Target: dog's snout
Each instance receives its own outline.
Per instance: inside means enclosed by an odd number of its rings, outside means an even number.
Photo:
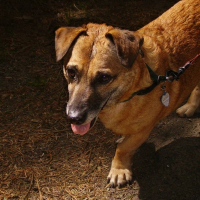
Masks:
[[[79,125],[82,124],[83,120],[79,117],[72,117],[68,116],[68,120],[69,119],[71,124],[75,124]]]
[[[84,123],[86,119],[87,114],[85,112],[81,113],[77,112],[76,113],[72,112],[69,112],[68,115],[67,115],[70,122],[72,124],[80,125]]]

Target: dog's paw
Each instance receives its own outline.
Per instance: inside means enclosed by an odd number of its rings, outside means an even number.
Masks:
[[[195,112],[198,107],[198,106],[190,104],[191,103],[186,103],[186,104],[176,110],[176,113],[181,117],[191,117]]]
[[[111,168],[110,172],[108,176],[107,180],[111,187],[115,187],[118,186],[120,188],[124,186],[124,185],[128,183],[129,184],[133,183],[132,182],[132,172],[130,170],[126,169],[121,169]]]

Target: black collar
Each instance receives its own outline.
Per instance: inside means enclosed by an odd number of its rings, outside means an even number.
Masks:
[[[131,96],[127,99],[122,102],[126,102],[128,101],[133,97],[136,95],[145,95],[152,91],[158,84],[167,80],[166,76],[158,75],[149,67],[147,63],[145,63],[146,66],[148,70],[152,81],[153,81],[152,85],[151,85],[148,87],[135,92],[131,94]]]
[[[174,80],[178,81],[179,80],[179,76],[184,73],[185,70],[199,57],[200,57],[200,54],[199,54],[194,57],[194,58],[187,62],[184,66],[179,68],[178,71],[179,72],[176,72],[172,70],[168,70],[167,69],[165,77],[164,75],[158,75],[149,67],[147,63],[145,63],[146,66],[149,72],[151,79],[154,82],[149,87],[142,89],[131,94],[131,96],[127,99],[121,102],[126,102],[128,101],[136,95],[145,95],[152,91],[154,88],[162,82],[169,81],[169,82],[173,82]],[[139,53],[140,53],[143,58],[144,56],[144,54],[142,50],[140,48]]]

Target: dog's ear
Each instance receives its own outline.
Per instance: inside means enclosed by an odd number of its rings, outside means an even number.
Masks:
[[[130,68],[135,60],[138,54],[139,50],[143,43],[143,37],[142,37],[135,33],[130,31],[117,29],[112,29],[108,33],[107,32],[105,36],[113,42],[116,47],[117,51],[118,58],[120,59],[122,65],[126,66],[126,67]]]
[[[56,29],[55,36],[55,44],[56,56],[56,60],[58,61],[62,59],[69,49],[76,41],[76,40],[81,34],[86,33],[87,29],[83,27],[62,27],[57,30]]]

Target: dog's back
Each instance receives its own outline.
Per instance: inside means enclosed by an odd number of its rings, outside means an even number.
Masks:
[[[176,65],[180,67],[187,61],[193,57],[200,52],[200,0],[182,0],[176,4],[162,15],[155,20],[150,23],[142,28],[139,32],[148,37],[152,40],[147,40],[145,45],[149,48],[153,45],[152,42],[156,41],[156,45],[161,49],[162,53],[165,52],[170,63],[174,63],[170,67],[170,68]]]

